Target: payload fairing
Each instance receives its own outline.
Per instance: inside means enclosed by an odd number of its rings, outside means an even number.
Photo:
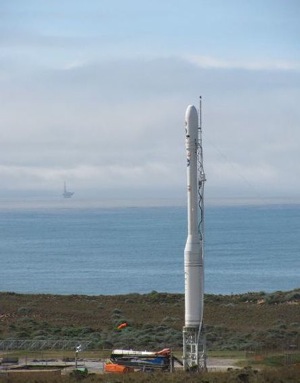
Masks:
[[[185,294],[185,325],[183,329],[183,363],[186,370],[193,368],[202,369],[206,369],[205,341],[203,331],[203,321],[204,281],[203,263],[204,209],[203,200],[205,176],[203,165],[202,136],[201,125],[201,98],[200,100],[200,125],[198,121],[198,114],[196,108],[191,105],[187,107],[185,118],[186,142],[187,166],[187,213],[188,231],[186,244],[184,252]]]

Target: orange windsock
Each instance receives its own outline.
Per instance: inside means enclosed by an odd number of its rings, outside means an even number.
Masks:
[[[165,356],[170,355],[171,351],[170,348],[165,348],[160,351],[156,352],[157,355],[161,355]]]
[[[116,328],[119,330],[123,329],[123,328],[127,327],[128,323],[127,325],[127,322],[125,322],[121,324]]]

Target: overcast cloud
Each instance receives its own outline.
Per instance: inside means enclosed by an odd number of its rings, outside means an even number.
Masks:
[[[203,138],[205,169],[207,175],[206,198],[213,200],[228,198],[283,198],[288,201],[299,199],[300,181],[300,109],[298,103],[300,92],[299,2],[291,0],[256,0],[249,2],[236,0],[184,1],[76,1],[16,1],[3,1],[0,7],[1,26],[0,31],[1,60],[0,65],[0,160],[1,198],[45,195],[60,199],[64,179],[75,193],[74,199],[104,198],[168,198],[185,202],[186,167],[184,141],[184,114],[188,104],[198,104],[199,95],[203,96]]]

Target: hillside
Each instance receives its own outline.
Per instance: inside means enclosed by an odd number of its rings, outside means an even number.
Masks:
[[[159,293],[154,291],[148,295],[135,294],[112,296],[87,296],[77,295],[65,296],[42,294],[44,295],[30,295],[11,293],[0,293],[0,339],[58,339],[65,338],[72,339],[91,340],[91,348],[127,347],[148,349],[164,347],[182,348],[182,329],[184,318],[184,296],[180,294]],[[276,292],[268,294],[262,292],[228,296],[216,295],[206,295],[204,320],[206,328],[207,340],[209,350],[251,350],[300,348],[300,289],[287,292]],[[117,330],[117,326],[125,320],[129,326],[121,331]]]

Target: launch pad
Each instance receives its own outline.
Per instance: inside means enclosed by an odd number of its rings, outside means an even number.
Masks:
[[[195,369],[203,371],[207,369],[206,360],[207,359],[206,354],[205,335],[204,337],[203,331],[195,328],[183,327],[183,366],[186,371]]]

